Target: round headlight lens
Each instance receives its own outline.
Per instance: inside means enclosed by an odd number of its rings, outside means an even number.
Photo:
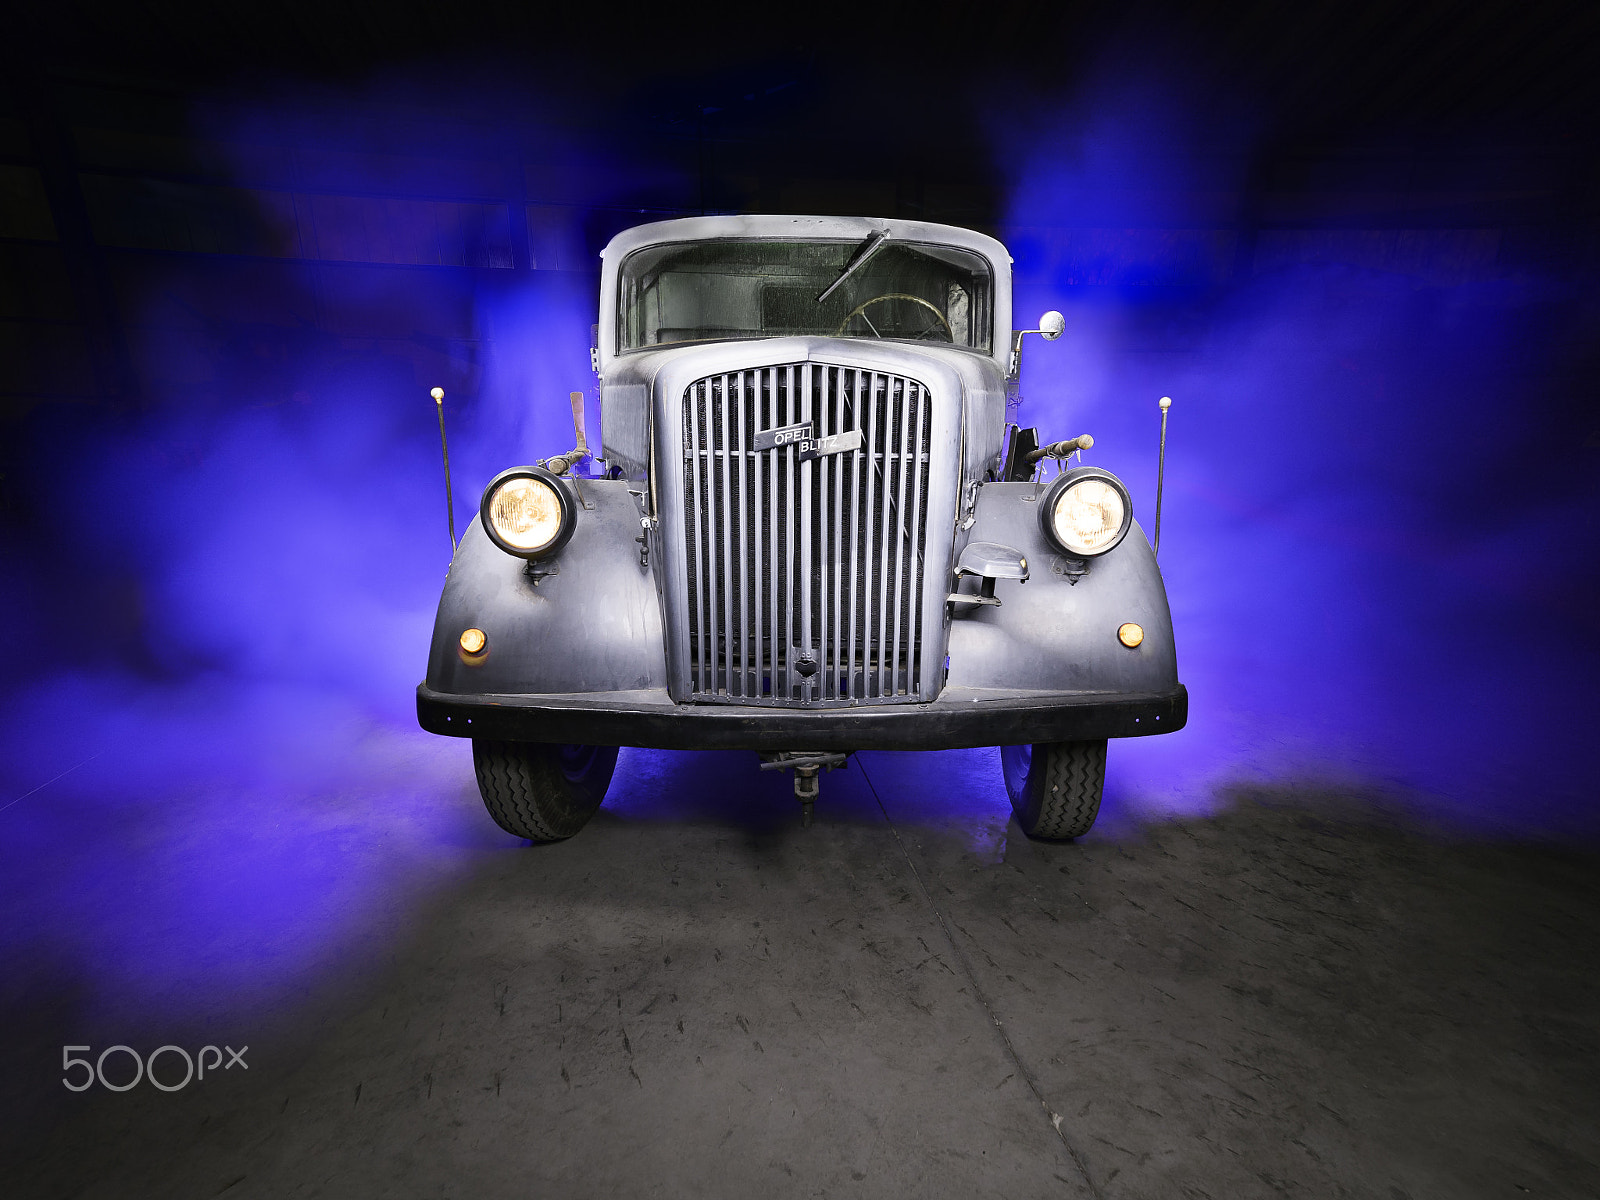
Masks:
[[[489,517],[495,531],[506,544],[524,552],[537,551],[549,545],[559,534],[562,521],[562,508],[560,499],[550,485],[540,479],[523,477],[510,480],[498,489],[489,502]]]
[[[537,558],[559,550],[571,534],[575,518],[574,506],[558,479],[540,467],[513,468],[497,477],[486,490],[480,508],[483,524],[490,537],[504,552],[521,557]]]
[[[1080,481],[1063,488],[1057,497],[1051,517],[1056,536],[1067,550],[1087,556],[1097,555],[1110,548],[1121,538],[1127,513],[1124,498],[1118,489],[1105,480],[1093,478]]]
[[[1088,558],[1107,553],[1119,544],[1132,526],[1132,508],[1126,489],[1114,475],[1097,467],[1079,467],[1059,475],[1047,492],[1040,510],[1040,522],[1048,539],[1069,555]]]

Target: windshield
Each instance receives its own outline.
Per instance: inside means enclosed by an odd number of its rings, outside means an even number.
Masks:
[[[877,247],[858,241],[798,241],[770,239],[665,244],[636,251],[623,262],[619,284],[618,349],[623,351],[697,341],[801,335],[841,336],[919,341],[990,351],[993,283],[989,264],[976,253],[952,247],[881,239]],[[817,300],[854,262],[856,268],[821,303]]]

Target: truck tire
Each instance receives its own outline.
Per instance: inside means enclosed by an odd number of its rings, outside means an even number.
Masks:
[[[506,833],[538,843],[556,842],[578,833],[600,807],[615,768],[619,748],[613,747],[506,742],[473,739],[473,756],[480,793],[491,817]]]
[[[1063,742],[1001,747],[1001,760],[1006,786],[1018,824],[1028,837],[1053,840],[1072,839],[1087,833],[1095,822],[1103,795],[1107,742],[1101,741]]]

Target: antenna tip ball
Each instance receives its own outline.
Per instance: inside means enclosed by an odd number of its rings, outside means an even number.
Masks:
[[[430,393],[433,399],[437,402],[443,401],[444,393],[444,389],[441,387],[434,387]]]
[[[1159,399],[1159,407],[1164,410],[1170,408],[1172,401],[1170,397],[1165,397],[1165,396]]]

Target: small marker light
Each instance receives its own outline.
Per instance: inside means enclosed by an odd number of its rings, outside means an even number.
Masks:
[[[459,644],[462,652],[468,655],[476,655],[482,652],[486,644],[486,636],[483,630],[475,628],[468,628],[460,635]]]
[[[1118,640],[1125,646],[1129,648],[1135,648],[1142,644],[1144,632],[1141,626],[1136,623],[1129,622],[1121,625],[1118,630]]]

